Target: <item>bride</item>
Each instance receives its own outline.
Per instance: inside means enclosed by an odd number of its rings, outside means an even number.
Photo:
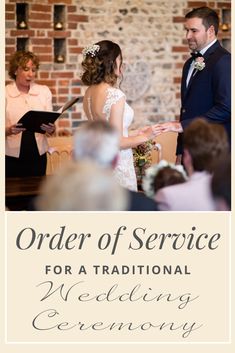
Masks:
[[[138,130],[132,131],[130,136],[128,133],[128,128],[132,122],[134,113],[132,108],[127,104],[125,95],[117,86],[117,81],[122,75],[122,53],[119,45],[111,41],[104,40],[83,49],[83,54],[84,58],[82,64],[83,70],[82,81],[85,85],[89,86],[85,93],[83,103],[84,110],[88,120],[106,120],[118,130],[120,134],[120,153],[115,172],[115,176],[117,180],[122,186],[135,191],[137,190],[137,184],[133,160],[132,148],[137,146],[157,136],[160,132],[158,125],[146,126]]]

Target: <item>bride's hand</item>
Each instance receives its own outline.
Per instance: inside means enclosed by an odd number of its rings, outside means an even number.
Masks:
[[[145,126],[141,128],[137,131],[139,131],[139,134],[143,133],[150,127],[152,126],[147,125],[149,126]]]
[[[147,138],[150,139],[154,138],[159,135],[163,132],[163,130],[161,126],[161,124],[154,124],[156,125],[147,126],[142,129],[142,134],[143,132],[146,136],[147,134]]]
[[[162,124],[159,123],[151,126],[153,131],[155,135],[156,136],[157,136],[163,133],[164,131]]]

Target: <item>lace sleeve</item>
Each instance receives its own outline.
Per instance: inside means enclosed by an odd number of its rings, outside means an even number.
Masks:
[[[106,101],[103,108],[103,113],[108,121],[109,117],[110,119],[110,114],[112,105],[117,103],[120,99],[120,98],[125,97],[125,95],[120,89],[114,88],[109,88],[107,91],[107,96]]]

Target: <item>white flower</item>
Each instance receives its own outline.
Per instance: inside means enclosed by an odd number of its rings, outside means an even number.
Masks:
[[[89,53],[93,58],[96,54],[97,53],[98,53],[100,49],[100,46],[95,44],[93,45],[88,46],[83,49],[82,53],[84,57],[85,58]]]
[[[145,193],[148,197],[154,198],[155,194],[153,183],[156,176],[160,170],[166,167],[169,167],[177,171],[182,174],[186,181],[188,179],[187,175],[182,165],[176,165],[172,163],[170,163],[165,160],[162,160],[158,163],[153,165],[149,168],[146,170],[144,178],[143,177],[142,187]]]
[[[195,59],[194,68],[200,71],[204,69],[205,68],[205,64],[204,59],[203,57],[198,57]]]

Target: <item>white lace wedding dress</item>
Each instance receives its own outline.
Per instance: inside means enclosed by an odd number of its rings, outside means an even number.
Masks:
[[[131,147],[127,149],[120,150],[119,155],[119,159],[117,165],[115,169],[115,177],[119,183],[124,187],[137,192],[137,184],[136,175],[134,167],[133,155]],[[106,101],[104,106],[103,111],[107,120],[109,120],[110,116],[111,110],[112,105],[117,103],[119,99],[125,95],[120,89],[114,88],[108,88],[108,92]],[[128,129],[133,119],[134,113],[132,108],[125,102],[124,112],[123,119],[123,136],[128,137]]]

